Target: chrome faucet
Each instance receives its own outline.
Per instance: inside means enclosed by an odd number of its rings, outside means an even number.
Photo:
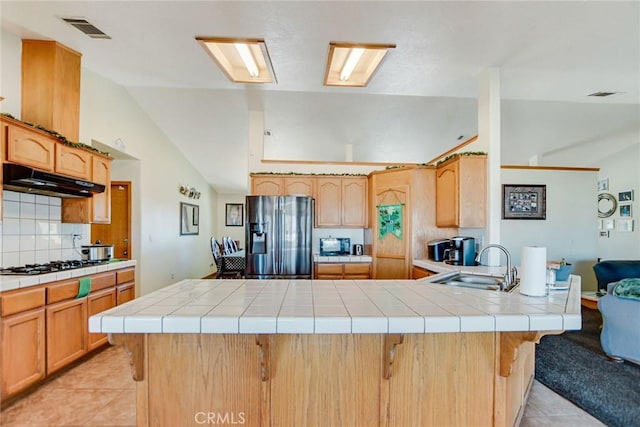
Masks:
[[[498,244],[489,244],[482,249],[479,253],[476,258],[476,262],[481,265],[480,261],[482,256],[485,251],[491,248],[497,248],[503,251],[506,256],[507,268],[504,277],[504,281],[501,285],[501,290],[508,290],[516,281],[517,271],[516,267],[511,265],[511,256],[509,252],[505,247]]]

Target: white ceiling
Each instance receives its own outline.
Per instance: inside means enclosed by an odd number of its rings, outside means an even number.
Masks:
[[[155,1],[1,1],[2,30],[24,37],[54,39],[82,53],[83,66],[125,87],[160,128],[219,192],[245,192],[247,169],[248,109],[264,111],[265,125],[273,134],[265,139],[265,156],[303,160],[344,160],[344,144],[353,144],[355,161],[404,162],[425,162],[456,145],[461,134],[468,138],[477,132],[476,103],[478,74],[488,66],[501,69],[503,163],[525,163],[535,154],[558,164],[585,166],[597,160],[598,150],[586,148],[602,140],[637,141],[640,128],[640,2],[616,2],[519,2],[431,2],[360,2],[296,1],[281,2]],[[199,36],[252,37],[265,39],[279,83],[259,86],[230,84],[193,37]],[[322,86],[329,41],[350,41],[397,44],[366,88],[338,88]],[[110,36],[111,40],[93,40],[63,22],[60,17],[85,18]],[[582,144],[590,154],[581,159],[563,154]],[[608,98],[586,97],[596,91],[623,92]]]

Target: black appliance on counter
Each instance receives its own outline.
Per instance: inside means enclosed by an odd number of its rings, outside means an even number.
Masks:
[[[451,265],[473,266],[477,264],[475,260],[476,256],[475,239],[471,237],[457,236],[450,239],[450,246],[448,250],[448,256],[444,262]]]
[[[444,261],[448,255],[448,250],[450,247],[451,242],[450,239],[438,239],[427,242],[427,247],[428,259],[433,261],[440,262]]]
[[[343,256],[351,254],[351,242],[350,238],[334,238],[331,237],[327,238],[320,238],[320,256]]]
[[[311,279],[313,268],[312,243],[312,236],[314,201],[312,197],[292,196],[247,196],[246,200],[245,257],[245,277],[249,279]]]

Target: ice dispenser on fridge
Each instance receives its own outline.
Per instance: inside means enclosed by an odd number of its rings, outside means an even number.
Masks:
[[[267,234],[266,229],[268,228],[266,223],[250,223],[249,226],[250,233],[249,234],[250,239],[249,246],[249,252],[253,254],[265,254],[267,247]]]

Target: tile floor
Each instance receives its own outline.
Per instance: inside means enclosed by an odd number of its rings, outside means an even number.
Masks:
[[[44,385],[0,412],[0,425],[4,427],[100,426],[125,427],[135,426],[135,384],[130,375],[129,365],[123,350],[118,347],[108,347],[91,358]],[[534,382],[522,422],[521,427],[555,426],[562,427],[580,427],[605,426],[600,422],[538,382]]]

